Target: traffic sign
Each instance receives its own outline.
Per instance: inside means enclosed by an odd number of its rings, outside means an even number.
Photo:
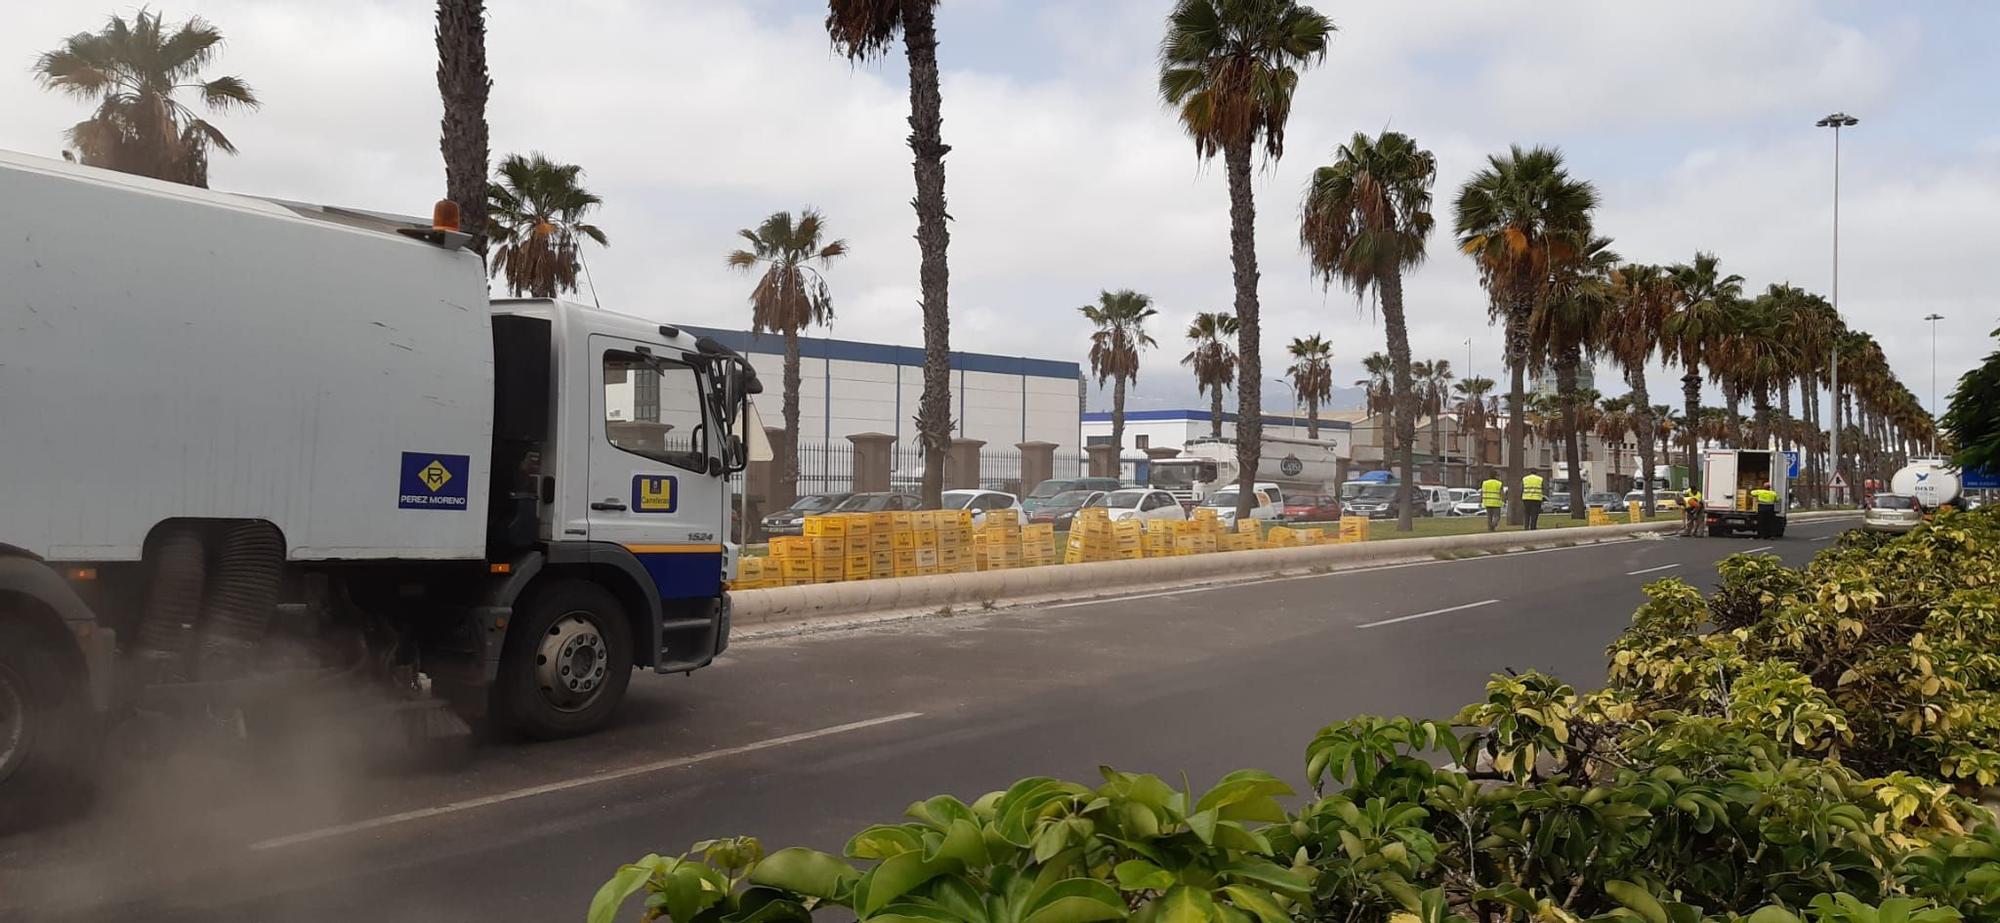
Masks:
[[[1801,454],[1800,450],[1786,450],[1782,453],[1788,458],[1788,466],[1787,475],[1788,479],[1795,479],[1799,477],[1802,469]]]
[[[1970,468],[1962,471],[1962,487],[1969,489],[1993,489],[2000,488],[2000,471],[1981,468]]]

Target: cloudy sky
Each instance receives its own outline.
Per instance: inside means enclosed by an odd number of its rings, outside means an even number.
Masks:
[[[1787,0],[1655,3],[1551,2],[1520,4],[1326,0],[1319,5],[1339,26],[1327,63],[1303,77],[1284,158],[1257,175],[1266,344],[1319,331],[1335,344],[1337,382],[1359,377],[1359,357],[1382,347],[1382,330],[1367,307],[1311,281],[1294,239],[1304,178],[1353,132],[1397,128],[1437,152],[1441,223],[1452,191],[1493,152],[1513,142],[1554,145],[1602,192],[1599,226],[1627,258],[1667,263],[1709,248],[1755,289],[1783,280],[1824,292],[1830,284],[1832,138],[1812,121],[1838,108],[1863,119],[1843,140],[1842,313],[1879,336],[1899,374],[1922,397],[1930,391],[1929,313],[1938,312],[1937,365],[1941,390],[1992,348],[1994,215],[2000,215],[2000,73],[1989,48],[2000,8],[1977,0],[1897,4]],[[854,250],[832,272],[841,338],[920,343],[903,58],[855,67],[829,53],[821,5],[803,0],[490,0],[491,127],[495,154],[535,149],[584,166],[612,246],[588,258],[603,306],[669,321],[742,326],[749,282],[722,265],[735,231],[776,210],[818,206]],[[1193,385],[1177,364],[1189,315],[1230,305],[1225,182],[1219,165],[1203,165],[1155,96],[1153,58],[1168,0],[945,0],[941,14],[954,348],[1081,361],[1088,331],[1075,309],[1102,288],[1135,288],[1157,299],[1161,348],[1145,357],[1135,407],[1192,405]],[[197,13],[223,29],[229,42],[214,72],[242,75],[265,106],[217,120],[242,151],[212,168],[216,188],[417,214],[442,193],[430,5],[420,0],[170,0],[153,5],[174,19]],[[123,6],[59,0],[8,5],[0,48],[0,148],[54,155],[84,105],[39,89],[28,74],[35,55]],[[1499,342],[1471,267],[1441,236],[1407,288],[1416,355],[1443,358],[1497,378]],[[1659,371],[1653,393],[1674,387]]]

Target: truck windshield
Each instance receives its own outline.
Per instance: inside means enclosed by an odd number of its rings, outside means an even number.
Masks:
[[[1397,485],[1377,484],[1370,484],[1360,487],[1355,495],[1355,499],[1380,500],[1393,500],[1397,494]]]

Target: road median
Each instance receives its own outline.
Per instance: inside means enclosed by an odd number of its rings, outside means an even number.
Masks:
[[[820,584],[732,592],[733,622],[739,629],[805,623],[863,615],[933,612],[944,609],[1017,605],[1050,598],[1086,598],[1145,588],[1255,580],[1435,558],[1446,554],[1485,554],[1623,540],[1638,534],[1670,532],[1678,528],[1678,521],[1543,530],[1539,535],[1519,531],[1267,549]],[[1852,513],[1793,513],[1794,522],[1853,515]]]

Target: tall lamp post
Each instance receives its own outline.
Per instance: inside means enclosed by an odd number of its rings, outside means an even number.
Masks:
[[[1292,390],[1294,397],[1292,410],[1291,429],[1293,438],[1298,438],[1298,410],[1300,402],[1299,390],[1291,380],[1284,378],[1272,378],[1273,382],[1283,384]]]
[[[1839,247],[1839,171],[1840,129],[1857,125],[1859,119],[1843,112],[1836,112],[1816,121],[1815,126],[1834,129],[1833,237],[1832,251],[1833,259],[1833,279],[1831,289],[1832,306],[1837,318],[1839,311],[1838,287],[1839,283],[1838,263]],[[1836,478],[1842,478],[1843,460],[1840,448],[1840,434],[1841,424],[1838,356],[1840,347],[1836,341],[1830,352],[1830,389],[1834,420],[1830,440],[1829,453]]]
[[[1937,453],[1936,445],[1937,397],[1936,370],[1936,322],[1943,319],[1943,314],[1931,313],[1922,319],[1930,323],[1931,333],[1931,367],[1930,371],[1931,385],[1931,427],[1930,454],[1935,457]]]

